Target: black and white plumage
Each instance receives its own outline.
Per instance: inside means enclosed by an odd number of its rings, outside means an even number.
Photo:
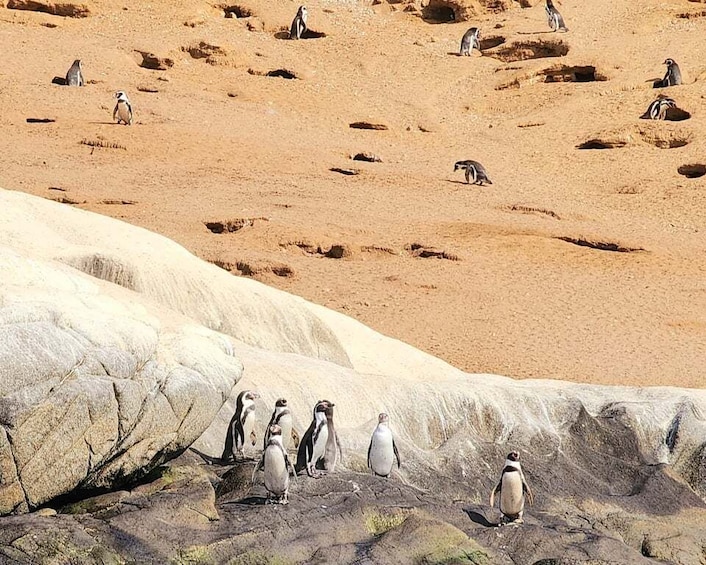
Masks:
[[[517,523],[522,523],[525,501],[533,505],[533,495],[527,483],[519,461],[519,453],[515,451],[508,454],[500,479],[497,485],[491,493],[489,504],[493,508],[496,493],[499,493],[499,507],[502,514],[504,523],[512,522]]]
[[[301,39],[301,38],[307,29],[307,22],[308,14],[307,10],[305,6],[300,6],[294,19],[291,25],[290,34],[290,39]]]
[[[398,470],[400,467],[400,457],[393,436],[392,432],[389,427],[389,416],[384,413],[380,413],[378,419],[378,424],[373,433],[370,441],[367,458],[368,466],[375,475],[386,477],[390,475],[395,460],[396,458]]]
[[[263,448],[266,448],[269,440],[271,426],[277,425],[281,428],[282,444],[286,451],[289,447],[290,443],[295,437],[295,433],[293,429],[293,420],[292,415],[288,407],[286,399],[281,398],[276,401],[275,407],[265,433]],[[295,446],[298,447],[298,442]]]
[[[240,392],[236,401],[236,409],[228,428],[223,452],[221,458],[222,462],[229,462],[234,460],[236,455],[244,458],[244,449],[246,438],[248,438],[254,447],[256,440],[256,436],[254,431],[255,419],[255,399],[259,398],[259,394],[253,391],[246,390]]]
[[[335,428],[333,416],[333,408],[336,405],[329,401],[321,401],[328,403],[325,412],[327,421],[328,435],[325,451],[325,454],[320,466],[326,471],[333,472],[339,460],[339,454],[342,459],[342,451],[339,438]]]
[[[290,481],[290,470],[296,478],[296,472],[283,445],[283,429],[278,425],[270,425],[266,431],[268,439],[261,457],[253,472],[252,479],[253,484],[255,475],[261,468],[264,472],[264,484],[268,494],[268,502],[272,501],[282,504],[288,504],[288,492]]]
[[[476,161],[472,160],[457,161],[454,167],[454,171],[461,169],[465,171],[466,182],[470,184],[472,178],[472,184],[477,184],[481,185],[484,183],[493,184],[489,178],[487,172],[483,166],[483,165]]]
[[[649,106],[645,113],[640,117],[643,119],[662,120],[666,119],[668,110],[677,107],[676,103],[672,98],[662,97],[653,101]]]
[[[303,437],[299,446],[295,468],[298,473],[304,469],[306,469],[308,475],[317,478],[322,474],[316,470],[316,464],[325,457],[326,450],[329,434],[327,422],[326,411],[329,405],[329,401],[319,401],[315,406],[313,420]]]
[[[82,72],[81,60],[77,59],[73,63],[66,75],[66,84],[69,86],[84,86],[85,82]]]
[[[561,31],[565,32],[569,30],[565,25],[563,18],[559,12],[554,5],[552,0],[546,0],[545,12],[547,16],[547,20],[550,27],[554,32]]]
[[[661,86],[666,87],[678,85],[682,84],[682,79],[680,69],[677,63],[673,59],[669,58],[664,61],[665,66],[667,64],[667,70],[663,79],[662,80]]]
[[[119,91],[114,94],[117,101],[113,114],[113,120],[117,120],[117,124],[123,123],[126,125],[132,125],[133,115],[132,108],[128,98],[124,91]]]
[[[471,56],[474,46],[480,53],[480,44],[479,42],[480,32],[479,28],[473,27],[467,30],[462,38],[460,49],[460,56]]]

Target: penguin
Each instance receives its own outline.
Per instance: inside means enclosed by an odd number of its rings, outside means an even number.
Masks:
[[[493,507],[496,493],[500,493],[499,507],[503,517],[503,523],[513,522],[518,524],[523,522],[523,515],[525,500],[533,505],[533,495],[525,479],[519,460],[520,457],[518,452],[514,451],[508,454],[504,467],[502,470],[500,480],[494,490],[491,492],[489,504]]]
[[[295,433],[293,429],[293,422],[291,413],[287,405],[287,399],[281,398],[276,401],[275,407],[265,433],[263,450],[267,447],[270,435],[270,427],[277,424],[281,429],[282,444],[285,450],[289,449],[290,441],[295,441]]]
[[[474,46],[480,53],[480,45],[479,43],[480,31],[477,27],[473,27],[468,29],[462,38],[459,56],[471,56]]]
[[[662,97],[653,101],[649,106],[645,113],[640,117],[643,119],[662,120],[666,119],[667,112],[669,108],[677,108],[676,103],[672,98]]]
[[[470,184],[471,182],[471,177],[473,180],[473,184],[477,184],[481,185],[484,183],[493,184],[489,178],[486,169],[478,162],[473,160],[457,161],[454,167],[454,171],[461,169],[465,170],[465,174],[466,182]]]
[[[290,470],[296,478],[296,471],[289,458],[286,450],[283,445],[283,430],[278,424],[268,426],[266,434],[268,439],[261,457],[252,474],[252,482],[254,483],[255,475],[261,468],[264,472],[264,484],[268,494],[268,501],[283,504],[288,504],[288,492],[290,481]]]
[[[117,124],[123,123],[126,125],[132,125],[133,115],[131,105],[125,92],[123,91],[119,91],[114,94],[117,101],[113,114],[113,119],[115,120],[117,115]]]
[[[389,477],[393,466],[394,461],[396,458],[398,470],[400,467],[400,457],[391,431],[389,428],[389,416],[385,413],[380,413],[378,417],[378,424],[373,433],[369,444],[367,461],[369,467],[376,476]]]
[[[76,59],[70,68],[67,72],[66,77],[66,85],[71,86],[84,86],[85,83],[82,72],[81,60]]]
[[[565,25],[563,18],[554,5],[552,0],[546,0],[545,12],[546,12],[548,23],[553,32],[561,31],[566,32],[569,30]]]
[[[305,6],[300,6],[294,19],[291,25],[290,34],[290,39],[300,39],[307,29],[307,24],[306,26],[308,15],[307,10]]]
[[[325,455],[329,433],[327,423],[326,410],[329,405],[328,401],[320,401],[315,405],[314,412],[314,418],[303,438],[299,446],[295,469],[299,472],[305,468],[308,475],[315,478],[319,478],[321,474],[315,470],[316,465]]]
[[[325,411],[327,421],[328,437],[326,444],[325,453],[322,464],[323,469],[327,471],[333,472],[337,463],[339,460],[339,453],[342,458],[342,450],[340,445],[340,441],[335,429],[333,417],[333,410],[334,404],[328,401],[322,401],[328,404]]]
[[[253,391],[244,390],[239,393],[236,402],[236,409],[228,428],[223,452],[221,458],[222,462],[229,462],[235,459],[236,454],[241,457],[244,457],[244,449],[246,437],[250,439],[253,446],[255,445],[256,437],[254,432],[255,416],[255,399],[259,398],[259,394]]]
[[[671,58],[667,58],[664,62],[665,65],[667,65],[667,70],[665,75],[662,81],[661,86],[665,87],[678,85],[682,84],[682,79],[680,69],[677,63]]]

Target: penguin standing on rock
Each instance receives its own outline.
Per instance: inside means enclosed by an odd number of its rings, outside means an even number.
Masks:
[[[479,41],[480,31],[477,27],[472,27],[466,31],[462,38],[459,56],[471,56],[474,46],[480,53],[480,46]]]
[[[368,466],[376,476],[389,477],[396,458],[398,470],[400,467],[400,457],[391,431],[389,428],[389,416],[385,413],[380,413],[378,419],[378,424],[372,435],[368,451]]]
[[[489,178],[487,172],[483,166],[483,165],[476,161],[473,160],[457,161],[454,167],[454,171],[461,169],[465,171],[466,182],[470,184],[472,178],[472,184],[477,184],[481,185],[484,183],[493,184]]]
[[[268,502],[273,501],[282,504],[288,504],[288,491],[290,480],[290,469],[296,478],[296,472],[289,459],[282,442],[283,438],[283,429],[277,424],[268,426],[267,433],[268,440],[261,457],[253,472],[252,479],[253,484],[255,475],[259,469],[264,469],[264,485],[268,492]]]
[[[554,5],[552,0],[546,0],[545,12],[547,16],[547,20],[550,27],[554,32],[560,31],[565,32],[569,30],[565,25],[563,18],[559,12]]]
[[[253,391],[245,390],[238,395],[236,402],[236,409],[228,427],[225,444],[221,459],[224,463],[231,462],[235,459],[235,456],[244,457],[244,449],[246,438],[249,438],[254,447],[256,440],[256,436],[254,432],[255,418],[255,399],[259,398],[259,394]]]
[[[67,72],[66,77],[66,85],[71,86],[84,86],[85,83],[82,72],[81,60],[76,59],[70,68]]]
[[[507,455],[504,467],[502,470],[500,480],[494,490],[491,492],[489,504],[493,508],[496,493],[500,494],[499,506],[500,510],[503,515],[503,523],[514,523],[519,524],[523,522],[523,516],[525,501],[527,500],[531,506],[533,502],[533,495],[525,479],[519,460],[519,452],[513,451]]]
[[[314,418],[301,441],[298,451],[296,465],[296,472],[306,469],[308,475],[315,478],[320,478],[321,473],[316,470],[316,466],[319,461],[325,457],[326,447],[328,441],[329,433],[327,422],[326,411],[330,403],[327,401],[318,401],[314,409]]]
[[[667,65],[667,70],[665,75],[661,82],[661,87],[666,87],[678,85],[682,85],[682,79],[680,69],[677,63],[671,58],[667,58],[664,62],[665,65]]]
[[[333,472],[339,459],[339,454],[342,459],[342,450],[340,444],[339,438],[336,432],[333,417],[333,410],[334,404],[328,401],[322,401],[328,404],[325,411],[327,421],[328,435],[322,467],[327,471]]]
[[[300,6],[294,19],[291,25],[290,34],[290,39],[300,39],[307,30],[307,21],[308,15],[306,6]]]
[[[281,429],[282,444],[286,450],[289,448],[290,440],[295,440],[295,433],[293,429],[293,421],[291,413],[288,407],[286,399],[281,398],[276,401],[275,408],[273,412],[269,423],[267,427],[264,439],[264,449],[268,444],[270,436],[270,427],[277,424]],[[298,447],[298,443],[296,443],[295,448]]]
[[[119,91],[114,94],[117,101],[113,114],[113,120],[117,119],[117,124],[123,123],[126,125],[132,125],[133,115],[132,108],[128,98],[124,91]]]

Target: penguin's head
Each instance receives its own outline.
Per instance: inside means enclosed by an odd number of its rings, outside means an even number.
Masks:
[[[301,16],[303,16],[307,14],[307,8],[304,6],[300,6],[298,11]]]
[[[125,92],[123,91],[117,91],[114,96],[118,100],[127,100],[127,96]]]
[[[274,424],[269,427],[270,436],[281,436],[282,432],[282,430],[280,426],[276,424]]]
[[[520,458],[520,456],[518,452],[517,451],[513,451],[508,454],[507,457],[508,460],[514,462],[518,462]]]
[[[463,166],[461,162],[456,162],[454,166],[454,171],[458,170],[463,168]]]
[[[256,399],[260,398],[260,396],[257,392],[253,391],[247,391],[244,396],[243,398],[245,399],[254,401]]]
[[[316,406],[314,411],[316,412],[314,413],[325,413],[329,406],[327,403],[319,402]]]
[[[385,413],[380,413],[378,417],[378,422],[381,424],[388,424],[389,422],[389,416]]]
[[[287,405],[287,400],[283,398],[281,398],[277,400],[275,406],[278,407],[286,407]]]
[[[80,67],[81,65],[81,61],[80,59],[76,59],[73,64],[73,65],[78,66]]]
[[[674,65],[675,63],[673,59],[669,58],[667,58],[664,62],[665,65],[670,66]]]

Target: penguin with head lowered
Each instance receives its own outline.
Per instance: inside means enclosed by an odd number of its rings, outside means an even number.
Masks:
[[[471,179],[473,184],[483,185],[485,183],[493,185],[486,170],[482,164],[474,160],[457,161],[454,166],[454,172],[460,169],[465,171],[465,176],[467,184],[471,184]]]
[[[81,59],[76,59],[70,68],[67,72],[66,77],[66,85],[71,86],[84,86],[85,82],[82,72]]]
[[[547,17],[548,23],[553,32],[561,31],[565,32],[569,30],[565,25],[563,18],[559,12],[554,5],[552,0],[546,0],[545,10]]]
[[[253,446],[255,445],[256,437],[254,430],[255,420],[255,399],[259,398],[259,394],[253,391],[245,390],[239,393],[236,402],[236,409],[228,428],[223,452],[221,458],[222,462],[230,462],[234,460],[236,455],[240,457],[244,457],[244,449],[246,438],[250,440]]]
[[[278,424],[268,426],[267,433],[268,440],[258,463],[253,470],[252,480],[253,484],[255,475],[261,468],[264,472],[264,484],[268,494],[268,502],[274,502],[282,504],[288,504],[288,492],[290,481],[290,469],[296,478],[296,471],[289,458],[282,442],[283,436],[283,430]]]
[[[263,449],[267,447],[270,436],[270,427],[277,424],[281,429],[282,444],[286,451],[290,445],[290,441],[294,442],[295,449],[299,446],[298,436],[293,427],[293,422],[292,415],[288,407],[287,400],[282,397],[276,401],[275,407],[265,433]]]
[[[473,27],[468,29],[465,33],[462,38],[459,56],[471,56],[474,46],[480,53],[480,45],[479,43],[480,31],[477,27]]]
[[[314,408],[314,418],[301,441],[298,451],[296,465],[297,472],[306,469],[308,475],[315,478],[319,478],[322,474],[316,468],[317,463],[325,457],[327,444],[329,435],[326,412],[327,408],[332,404],[325,400],[318,401]]]
[[[520,457],[518,452],[514,451],[508,454],[498,484],[491,493],[489,504],[493,508],[496,493],[499,493],[499,506],[500,510],[503,515],[503,523],[514,523],[519,524],[523,522],[523,516],[525,501],[529,501],[530,506],[533,502],[533,495],[525,479],[519,460]]]
[[[398,470],[400,467],[400,457],[391,431],[389,427],[389,417],[385,412],[378,415],[378,424],[373,433],[370,441],[367,460],[368,466],[375,475],[386,477],[390,475],[395,460],[396,458]]]

